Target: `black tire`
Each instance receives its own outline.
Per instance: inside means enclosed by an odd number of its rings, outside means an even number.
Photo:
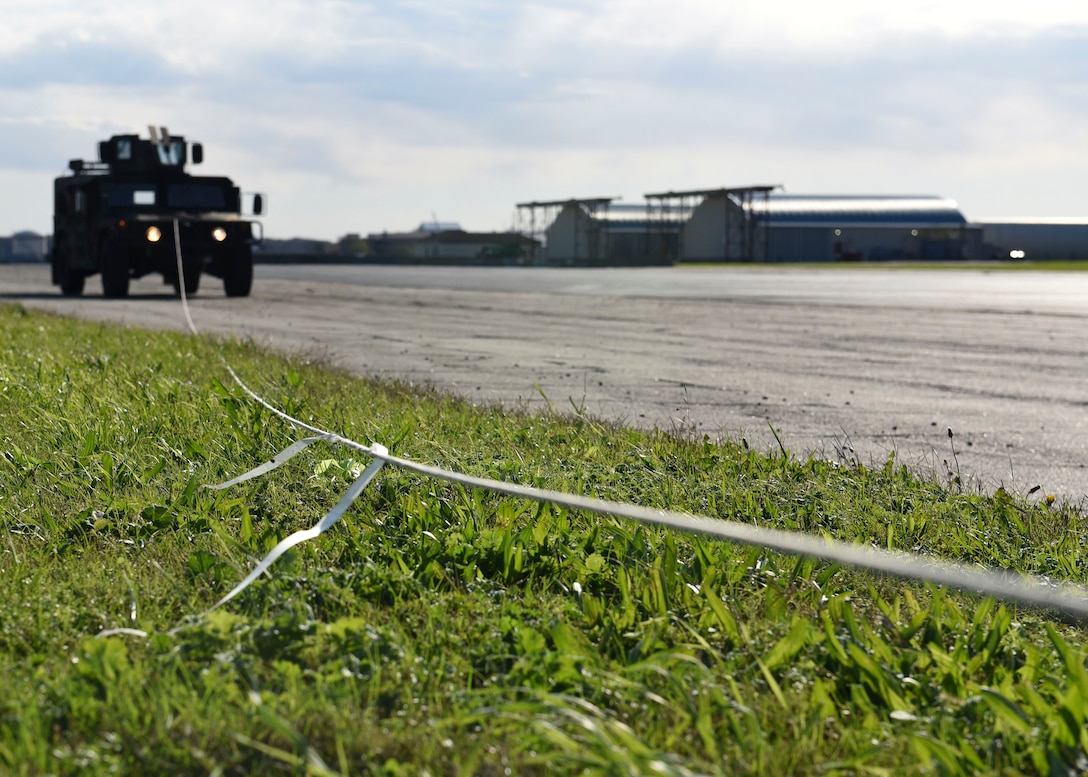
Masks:
[[[99,257],[102,279],[103,296],[107,298],[123,298],[128,296],[130,277],[130,271],[127,254],[123,248],[117,245],[115,241],[108,237],[103,237],[100,243]]]
[[[63,295],[71,297],[83,295],[85,283],[85,277],[83,273],[70,268],[66,256],[58,250],[53,256],[55,282],[59,285]]]
[[[194,261],[183,261],[182,268],[184,280],[184,288],[186,296],[195,295],[199,289],[203,263],[202,259]],[[181,286],[176,276],[171,279],[175,291],[180,297],[181,291]]]
[[[228,259],[222,273],[225,294],[229,297],[247,297],[251,290],[253,274],[253,265],[252,250],[248,245],[235,251]]]

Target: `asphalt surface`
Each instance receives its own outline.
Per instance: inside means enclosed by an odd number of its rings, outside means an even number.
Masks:
[[[485,403],[588,414],[633,425],[744,439],[757,449],[778,449],[772,428],[791,453],[882,466],[893,453],[897,461],[945,481],[952,472],[970,489],[1006,489],[1082,503],[1088,496],[1088,455],[1086,451],[1088,274],[859,267],[573,269],[259,265],[251,298],[226,300],[217,279],[205,276],[191,313],[201,331],[223,333],[365,374],[430,385]],[[185,328],[182,310],[170,287],[153,277],[134,282],[129,300],[102,300],[94,277],[84,298],[62,298],[50,284],[47,266],[0,265],[0,301],[97,320],[171,329]]]

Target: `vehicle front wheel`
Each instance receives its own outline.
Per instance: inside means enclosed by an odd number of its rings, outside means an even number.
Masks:
[[[104,237],[100,243],[99,258],[101,268],[103,295],[108,298],[123,298],[128,296],[129,289],[130,273],[127,252],[110,237]]]
[[[199,288],[202,270],[203,260],[199,261],[185,261],[182,265],[182,271],[184,283],[184,288],[186,296],[190,296],[196,294]],[[172,281],[176,293],[181,295],[181,285],[175,276]]]
[[[72,269],[63,253],[59,252],[54,256],[56,282],[60,287],[63,296],[79,296],[83,294],[85,283],[85,276],[82,272]]]
[[[248,245],[235,251],[233,255],[229,258],[223,270],[223,276],[224,291],[228,297],[245,297],[249,295],[252,286],[253,268],[252,250]]]

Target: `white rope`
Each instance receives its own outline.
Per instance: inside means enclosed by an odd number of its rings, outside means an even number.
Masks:
[[[250,574],[214,605],[202,614],[201,618],[208,613],[229,601],[244,590],[276,560],[287,551],[299,544],[322,534],[334,525],[354,502],[386,462],[381,459],[375,459],[367,468],[352,484],[334,508],[327,513],[314,527],[296,532],[279,542],[250,573]],[[386,450],[381,446],[376,446],[381,451]]]
[[[177,267],[178,287],[182,303],[183,312],[190,332],[194,335],[199,334],[191,316],[186,293],[182,254],[180,240],[179,220],[175,217],[172,222],[175,251]]]
[[[381,444],[365,445],[301,421],[276,408],[249,388],[222,357],[230,376],[247,395],[286,422],[317,435],[297,441],[265,463],[232,480],[209,488],[222,489],[270,472],[318,440],[347,447],[376,459],[313,529],[297,532],[279,543],[248,576],[206,613],[235,597],[272,564],[287,549],[320,534],[335,524],[384,464],[470,488],[478,488],[573,509],[615,516],[643,523],[832,562],[905,579],[941,585],[1037,607],[1059,610],[1066,618],[1088,622],[1088,589],[1070,584],[1056,584],[1040,576],[1020,574],[940,560],[934,557],[846,543],[835,539],[673,511],[644,507],[477,477],[392,456]],[[175,241],[182,303],[191,333],[196,334],[185,294],[178,226],[175,219]]]
[[[775,550],[780,552],[835,562],[901,578],[938,584],[1040,607],[1058,609],[1077,619],[1088,619],[1088,589],[1066,584],[1056,584],[1037,576],[1029,576],[939,560],[934,557],[847,543],[830,538],[763,527],[736,521],[729,521],[669,510],[650,508],[478,477],[427,465],[390,455],[380,445],[366,446],[337,435],[327,435],[297,441],[264,464],[231,481],[209,488],[223,488],[275,469],[312,443],[321,440],[345,446],[402,469],[467,487],[485,489],[508,495],[585,511],[625,518],[639,522]]]

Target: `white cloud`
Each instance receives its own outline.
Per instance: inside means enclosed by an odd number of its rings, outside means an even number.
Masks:
[[[718,0],[646,0],[633,4],[616,0],[605,5],[617,11],[619,20],[628,22],[623,32],[631,35],[636,29],[663,30],[665,39],[683,42],[713,34],[727,46],[761,50],[771,53],[789,48],[811,51],[838,50],[844,45],[867,48],[879,46],[888,36],[918,34],[969,37],[984,35],[1029,35],[1048,29],[1088,25],[1088,6],[1063,0],[1041,0],[1029,3],[1018,0],[990,0],[984,4],[974,0],[899,0],[895,2],[873,2],[869,0],[823,0],[814,3],[803,0],[748,0],[725,2]],[[637,7],[637,13],[623,14],[621,8]]]
[[[39,202],[12,192],[33,173],[48,181],[71,157],[92,155],[97,140],[155,122],[206,143],[206,172],[225,173],[271,196],[270,233],[334,237],[342,232],[408,228],[437,209],[444,218],[487,229],[505,224],[516,200],[608,193],[634,199],[646,191],[755,182],[785,182],[792,191],[924,191],[956,197],[968,212],[1081,211],[1074,182],[1087,175],[1088,89],[1081,78],[1088,60],[1088,6],[1045,0],[1033,3],[837,0],[815,3],[780,0],[608,0],[392,2],[256,0],[142,3],[62,0],[0,1],[0,101],[0,202],[0,233],[48,226],[49,197]]]

